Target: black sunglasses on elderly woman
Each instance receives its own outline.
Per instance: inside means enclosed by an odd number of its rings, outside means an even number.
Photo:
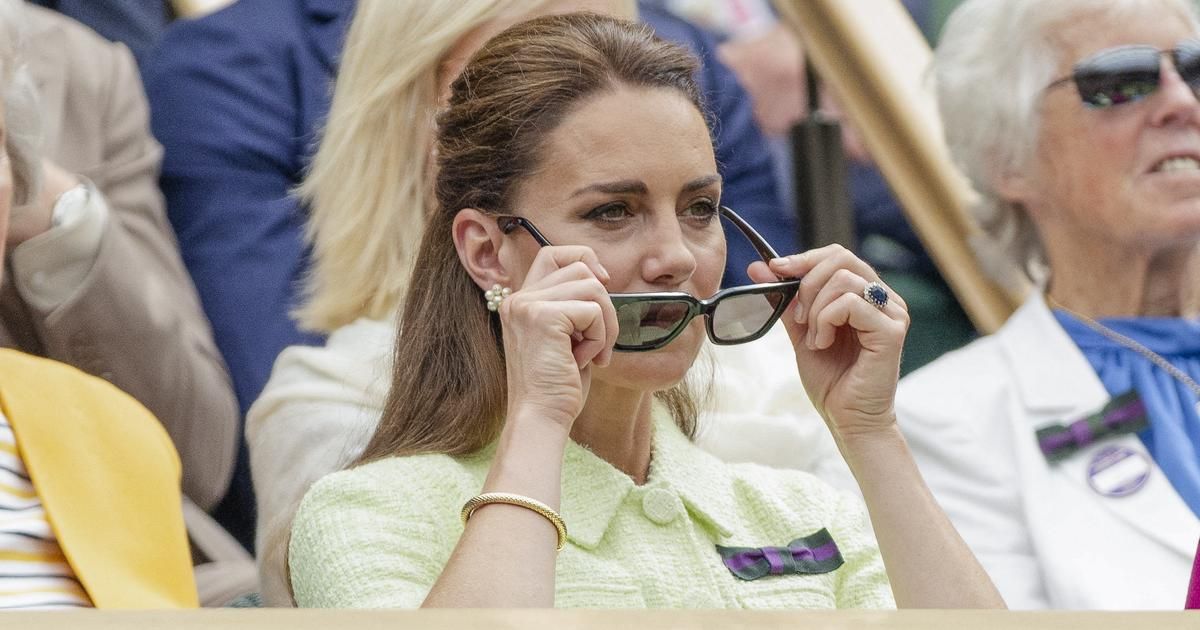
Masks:
[[[618,318],[619,331],[614,350],[628,352],[652,351],[663,347],[680,335],[695,316],[705,315],[707,335],[714,344],[731,345],[749,342],[762,337],[778,319],[796,294],[800,280],[794,279],[723,289],[707,299],[698,299],[683,292],[615,293],[609,294]],[[765,262],[778,257],[776,251],[743,219],[727,207],[721,207],[719,214],[734,224],[749,241]],[[549,241],[527,218],[511,215],[496,216],[498,225],[503,233],[510,234],[518,227],[525,229],[540,246],[552,246]]]
[[[1200,39],[1188,39],[1181,42],[1172,50],[1161,50],[1151,46],[1141,45],[1122,46],[1103,50],[1075,64],[1070,76],[1061,78],[1048,85],[1047,90],[1073,81],[1082,102],[1088,107],[1100,109],[1137,101],[1155,92],[1161,85],[1161,56],[1166,55],[1170,57],[1178,74],[1192,89],[1194,93],[1200,93]]]

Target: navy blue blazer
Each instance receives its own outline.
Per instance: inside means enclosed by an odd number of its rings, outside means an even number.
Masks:
[[[165,149],[161,184],[182,254],[213,327],[214,338],[228,366],[243,416],[262,390],[277,355],[288,345],[322,343],[321,337],[299,331],[288,313],[296,304],[298,284],[308,259],[302,236],[306,214],[289,193],[299,183],[314,148],[315,133],[329,109],[335,63],[353,8],[353,0],[244,0],[197,20],[178,20],[171,25],[142,67],[151,109],[152,130]],[[244,439],[228,495],[212,515],[245,545],[251,548],[255,526],[255,505]]]
[[[165,149],[161,183],[184,260],[195,281],[214,330],[215,338],[228,364],[243,412],[253,403],[267,380],[276,355],[290,344],[320,344],[320,337],[299,332],[287,313],[296,306],[297,286],[308,259],[302,236],[306,214],[289,193],[299,182],[314,150],[315,134],[329,109],[335,63],[353,7],[353,0],[242,0],[207,17],[173,22],[147,63],[143,73],[151,107],[153,131]]]

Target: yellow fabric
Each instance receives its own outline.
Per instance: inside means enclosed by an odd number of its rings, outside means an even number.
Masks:
[[[97,608],[157,608],[196,607],[198,603],[181,505],[179,458],[165,431],[152,415],[135,400],[104,381],[89,376],[67,365],[9,350],[0,350],[0,408],[14,430],[21,456],[44,505],[51,525],[65,556]]]

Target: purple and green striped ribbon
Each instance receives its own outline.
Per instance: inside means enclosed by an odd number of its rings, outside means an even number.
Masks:
[[[1114,398],[1098,412],[1067,424],[1053,424],[1037,429],[1036,435],[1039,446],[1049,462],[1054,463],[1069,457],[1081,449],[1100,440],[1114,436],[1137,432],[1148,426],[1148,418],[1144,404],[1135,389]]]
[[[772,546],[756,548],[716,546],[726,567],[737,577],[743,580],[753,580],[769,575],[802,574],[817,574],[830,572],[840,567],[844,562],[839,550],[827,529],[823,528],[817,532],[794,540],[785,547]]]

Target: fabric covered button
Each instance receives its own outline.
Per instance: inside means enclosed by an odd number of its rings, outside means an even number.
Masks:
[[[671,523],[683,513],[683,504],[676,494],[663,488],[650,489],[643,497],[643,510],[646,516],[653,522],[660,525],[665,525]]]

